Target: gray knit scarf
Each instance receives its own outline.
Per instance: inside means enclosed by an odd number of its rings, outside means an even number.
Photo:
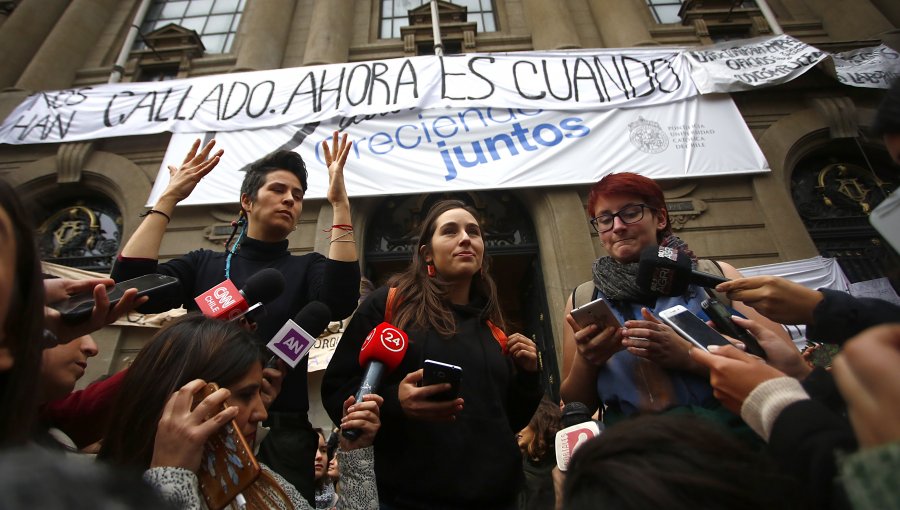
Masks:
[[[631,301],[643,303],[654,303],[656,296],[641,291],[636,282],[639,263],[621,263],[608,256],[598,258],[593,265],[593,280],[596,287],[608,298],[615,301]],[[689,255],[692,260],[692,266],[696,268],[697,261],[696,257],[685,242],[673,234],[670,234],[660,242],[660,246],[670,247]]]

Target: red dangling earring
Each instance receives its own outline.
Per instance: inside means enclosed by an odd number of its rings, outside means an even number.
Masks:
[[[426,263],[426,267],[428,276],[432,278],[436,277],[436,271],[435,267],[432,263],[428,262],[430,263]]]

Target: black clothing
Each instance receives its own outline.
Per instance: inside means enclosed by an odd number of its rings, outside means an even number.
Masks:
[[[818,303],[813,312],[814,324],[807,325],[806,335],[810,340],[827,343],[842,344],[857,334],[870,327],[885,323],[900,322],[900,307],[884,300],[869,298],[857,298],[847,293],[828,289],[818,289],[824,296],[823,300]]]
[[[310,253],[298,256],[288,253],[288,240],[272,243],[246,238],[232,257],[230,269],[231,280],[239,290],[249,277],[262,269],[271,267],[280,271],[286,279],[285,291],[266,305],[266,316],[259,321],[257,333],[263,343],[267,343],[282,326],[310,301],[319,300],[329,307],[333,320],[340,320],[350,315],[356,307],[359,297],[360,272],[358,263],[337,261],[325,257],[318,253]],[[307,374],[308,357],[304,357],[298,365],[285,376],[281,392],[269,410],[272,432],[260,450],[260,460],[287,479],[310,501],[314,495],[314,459],[319,440],[306,415],[309,408]],[[161,264],[156,259],[119,258],[113,268],[111,276],[116,282],[155,272],[178,277],[181,283],[182,294],[176,302],[150,303],[142,307],[141,311],[156,312],[183,305],[189,310],[198,311],[194,298],[225,280],[226,253],[201,249]],[[282,425],[273,418],[277,414],[288,425]],[[278,456],[272,453],[278,443]],[[285,437],[294,438],[285,445]],[[303,472],[306,476],[294,476]]]
[[[399,367],[383,381],[379,393],[384,399],[381,414],[382,426],[375,438],[376,477],[380,497],[387,507],[433,509],[514,507],[523,479],[521,456],[514,434],[528,424],[542,396],[538,373],[518,371],[509,357],[504,354],[485,321],[484,302],[474,302],[467,306],[452,305],[458,333],[451,338],[442,338],[433,330],[407,329],[410,341],[408,349]],[[383,322],[388,289],[382,288],[373,292],[359,307],[344,333],[322,381],[322,399],[328,414],[337,423],[341,419],[343,401],[357,391],[364,369],[358,364],[358,355],[364,339],[373,328]],[[433,423],[408,419],[402,411],[398,397],[398,385],[406,375],[422,368],[425,358],[461,366],[460,396],[464,399],[464,408],[453,422]]]
[[[849,509],[850,505],[838,480],[837,457],[840,452],[853,453],[858,447],[854,433],[848,421],[834,413],[817,400],[801,400],[786,407],[774,421],[768,444],[768,450],[784,472],[797,478],[805,496],[806,507],[812,509]]]

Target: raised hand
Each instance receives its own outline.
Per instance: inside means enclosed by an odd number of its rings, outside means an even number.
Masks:
[[[714,395],[726,408],[739,415],[741,406],[751,392],[760,384],[768,380],[786,376],[781,372],[766,364],[756,357],[742,351],[733,346],[719,346],[711,345],[708,352],[694,346],[690,351],[690,356],[697,362],[709,368],[710,372],[710,383],[714,390]]]
[[[177,203],[186,198],[191,194],[201,179],[209,173],[217,166],[224,151],[220,149],[210,158],[210,153],[216,144],[215,140],[211,140],[198,152],[201,140],[197,139],[192,145],[180,167],[168,165],[170,180],[162,196]]]
[[[349,140],[346,132],[338,139],[338,131],[333,132],[333,139],[330,148],[327,140],[322,142],[325,157],[325,161],[328,168],[329,178],[329,187],[327,193],[327,199],[333,206],[337,204],[349,203],[344,181],[344,167],[352,144]]]

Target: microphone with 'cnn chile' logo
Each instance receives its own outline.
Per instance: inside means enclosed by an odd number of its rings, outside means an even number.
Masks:
[[[285,280],[281,272],[273,268],[266,268],[250,276],[240,291],[229,278],[195,298],[196,303],[203,314],[214,319],[225,320],[232,320],[259,303],[267,303],[281,295],[285,286]]]
[[[405,332],[386,322],[382,322],[371,331],[362,345],[359,356],[359,363],[365,370],[359,389],[355,396],[356,402],[361,402],[364,395],[376,393],[383,377],[397,368],[403,359],[408,345],[408,338]],[[344,429],[341,434],[352,441],[360,437],[360,431],[355,429]]]

